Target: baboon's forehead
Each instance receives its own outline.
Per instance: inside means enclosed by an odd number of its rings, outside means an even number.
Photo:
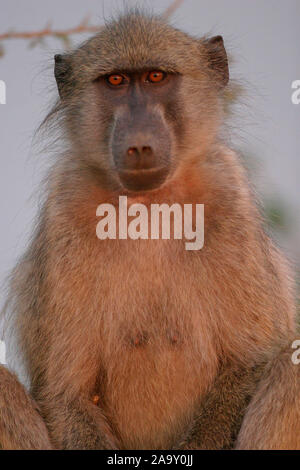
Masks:
[[[128,15],[110,23],[103,27],[99,33],[80,48],[76,54],[77,60],[81,61],[85,70],[95,73],[104,74],[120,70],[137,70],[147,68],[158,68],[172,72],[182,72],[188,70],[199,69],[201,50],[200,42],[181,31],[177,30],[158,18],[139,15]]]

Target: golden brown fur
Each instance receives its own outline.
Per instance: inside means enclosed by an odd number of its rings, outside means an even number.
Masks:
[[[24,389],[15,376],[2,366],[0,366],[0,449],[11,450],[21,450],[25,449],[30,450],[48,450],[52,448],[45,424],[40,415],[36,403],[29,397]]]
[[[191,50],[191,71],[187,72],[178,96],[183,116],[184,136],[174,143],[176,161],[172,174],[161,187],[147,192],[133,193],[119,186],[108,166],[108,153],[105,146],[96,167],[97,114],[98,92],[88,84],[82,93],[84,77],[96,52],[97,38],[83,47],[72,59],[74,63],[87,60],[87,67],[78,75],[83,81],[70,96],[71,79],[53,116],[66,110],[65,124],[72,145],[55,165],[49,178],[47,197],[36,232],[30,247],[13,274],[8,309],[13,312],[6,324],[13,323],[20,356],[24,358],[32,395],[39,405],[53,443],[56,448],[122,448],[216,448],[232,448],[246,408],[253,395],[263,367],[280,345],[285,346],[295,334],[295,313],[292,282],[286,262],[263,232],[259,215],[237,155],[218,141],[218,127],[222,118],[221,97],[216,90],[218,81],[205,75],[208,61],[202,49],[202,70],[196,73],[196,41],[173,29],[137,14],[121,19],[119,25],[109,26],[115,34],[127,24],[128,39],[137,26],[146,32],[159,26],[166,35],[163,50],[155,49],[164,59],[166,53],[175,60],[173,36],[182,42],[183,51]],[[148,206],[153,203],[205,204],[205,246],[200,252],[184,250],[184,240],[97,240],[96,235],[96,208],[102,203],[118,204],[119,194],[128,195],[128,204],[140,202]],[[262,380],[248,410],[238,443],[239,448],[257,447],[252,426],[260,426],[256,419],[267,420],[257,435],[267,434],[262,444],[265,448],[300,447],[299,437],[290,435],[299,429],[299,416],[295,410],[298,376],[296,372],[288,376],[289,387],[283,370],[272,369]],[[268,423],[283,422],[275,440],[268,430]],[[281,395],[288,400],[276,418],[277,400]],[[105,46],[109,48],[109,33],[101,32]],[[98,407],[91,403],[94,395],[100,395]],[[84,52],[88,46],[91,50],[88,59]],[[1,445],[7,445],[0,434]],[[81,106],[80,118],[75,114]]]
[[[246,413],[236,446],[237,449],[250,449],[261,450],[265,449],[276,450],[283,450],[300,449],[300,439],[299,435],[300,425],[300,392],[299,388],[300,380],[300,367],[292,362],[291,358],[292,352],[291,347],[274,357],[269,363],[258,387],[258,389],[252,400]]]

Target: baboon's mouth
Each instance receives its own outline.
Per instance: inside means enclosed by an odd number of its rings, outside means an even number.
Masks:
[[[156,168],[137,170],[119,170],[118,172],[119,178],[122,184],[126,189],[134,191],[139,191],[156,189],[164,183],[169,172],[169,167],[160,167]]]

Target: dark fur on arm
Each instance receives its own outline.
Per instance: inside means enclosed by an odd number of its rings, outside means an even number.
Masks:
[[[37,405],[31,397],[27,393],[14,374],[10,372],[4,367],[0,365],[0,449],[11,450],[50,450],[52,447],[46,426],[41,416]]]
[[[236,439],[241,426],[244,414],[247,406],[256,389],[258,381],[262,373],[264,366],[260,365],[253,368],[247,369],[243,367],[233,366],[227,366],[222,368],[213,385],[206,395],[201,401],[197,410],[194,420],[182,441],[179,444],[178,449],[194,450],[196,449],[207,450],[217,450],[233,448]]]

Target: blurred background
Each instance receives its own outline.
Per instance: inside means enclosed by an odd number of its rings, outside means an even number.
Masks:
[[[110,0],[25,0],[0,0],[0,79],[6,83],[6,104],[0,104],[0,285],[4,284],[5,278],[26,246],[37,209],[39,184],[49,165],[51,151],[40,153],[33,143],[34,133],[57,95],[53,73],[53,55],[67,48],[75,46],[92,34],[89,27],[100,25],[115,12],[121,10],[123,5],[141,5],[157,13],[169,11],[171,22],[194,36],[222,34],[230,57],[231,77],[237,84],[237,102],[229,119],[228,137],[232,146],[240,152],[249,171],[250,179],[263,206],[267,227],[290,259],[296,270],[300,272],[300,185],[298,181],[300,173],[300,141],[299,136],[300,106],[292,103],[292,83],[300,78],[300,0],[194,0],[173,1],[169,0],[134,1]],[[0,363],[4,356],[4,348],[0,343]],[[3,304],[4,294],[0,295],[0,309]],[[10,37],[2,36],[8,32]]]

